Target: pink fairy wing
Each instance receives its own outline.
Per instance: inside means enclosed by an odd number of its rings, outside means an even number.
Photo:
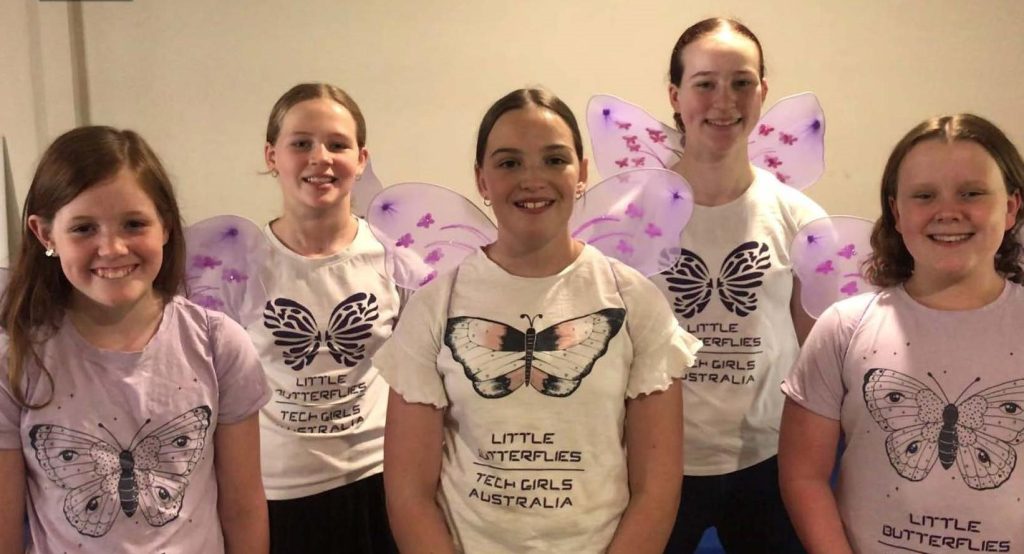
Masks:
[[[494,241],[497,235],[495,227],[488,217],[468,199],[444,187],[423,183],[402,183],[388,187],[375,196],[365,217],[374,234],[387,250],[387,272],[397,285],[416,290],[440,275],[454,268],[467,256],[478,248]]]
[[[260,318],[267,299],[267,292],[260,278],[260,272],[267,262],[270,251],[270,246],[260,228],[250,220],[237,216],[223,215],[210,218],[189,226],[185,231],[187,259],[186,284],[189,299],[207,308],[223,312],[243,326],[247,326]]]
[[[351,195],[351,205],[352,213],[356,215],[364,218],[368,212],[369,206],[374,197],[383,189],[383,185],[373,170],[371,160],[368,159],[364,171],[352,190]]]
[[[601,175],[606,178],[629,169],[638,168],[668,168],[678,160],[681,136],[677,130],[662,123],[643,109],[624,100],[610,95],[595,95],[589,101],[587,111],[587,122],[591,139],[594,159]]]
[[[824,140],[825,124],[824,115],[816,96],[809,92],[783,98],[763,115],[748,139],[748,153],[751,163],[772,173],[783,183],[799,190],[806,188],[815,182],[824,171]]]
[[[865,281],[862,272],[862,264],[871,253],[870,238],[873,223],[866,219],[850,216],[833,216],[818,219],[804,226],[794,238],[791,249],[794,269],[801,283],[801,302],[805,311],[816,319],[833,303],[847,297],[876,289]]]
[[[572,236],[600,249],[604,254],[622,261],[648,276],[658,273],[671,266],[676,256],[666,255],[669,250],[678,247],[682,231],[691,216],[693,207],[693,194],[690,186],[677,172],[661,169],[635,169],[611,177],[594,186],[576,203],[570,225]]]

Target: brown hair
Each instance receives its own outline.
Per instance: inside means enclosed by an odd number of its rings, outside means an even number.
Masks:
[[[889,202],[895,198],[898,190],[898,171],[904,159],[915,146],[923,141],[937,140],[949,143],[956,141],[971,141],[985,149],[999,167],[1009,196],[1015,193],[1024,196],[1024,161],[1016,148],[1000,129],[984,118],[970,114],[958,114],[930,118],[910,130],[893,149],[883,172],[880,195],[881,216],[875,223],[871,237],[873,252],[863,266],[867,280],[878,286],[892,286],[905,282],[913,273],[914,261],[896,227],[896,219]],[[1024,272],[1020,264],[1022,246],[1017,235],[1024,219],[1024,210],[1018,210],[1014,226],[1006,232],[995,256],[995,270],[1011,281],[1024,284]]]
[[[736,20],[727,18],[716,17],[702,20],[690,26],[679,36],[671,54],[669,68],[669,82],[677,86],[681,85],[684,72],[682,53],[686,46],[708,35],[716,33],[724,29],[734,32],[751,40],[756,46],[759,57],[759,78],[764,79],[766,74],[763,49],[759,39],[748,27]],[[674,113],[673,118],[679,131],[684,131],[683,123],[679,113]]]
[[[49,403],[49,399],[39,404],[28,404],[23,387],[26,360],[30,355],[52,387],[52,377],[44,366],[35,346],[50,337],[60,324],[71,295],[72,287],[56,260],[46,257],[41,243],[33,237],[28,225],[29,216],[36,215],[51,224],[58,211],[85,190],[112,178],[123,169],[131,170],[152,202],[169,237],[163,248],[163,261],[152,287],[167,301],[183,288],[186,261],[184,238],[180,214],[171,183],[159,159],[143,139],[133,131],[101,126],[75,128],[58,137],[43,153],[25,200],[21,224],[23,239],[14,261],[8,286],[0,302],[0,323],[9,336],[8,380],[14,400],[29,408],[39,408]]]
[[[573,145],[578,159],[582,160],[584,156],[582,137],[578,123],[570,108],[560,99],[549,91],[537,88],[523,88],[511,92],[496,101],[488,110],[482,119],[478,132],[475,155],[476,167],[482,167],[488,138],[498,119],[507,112],[532,106],[548,109],[562,119],[570,129],[573,139]]]
[[[324,83],[303,83],[294,86],[282,95],[273,106],[268,121],[266,133],[266,140],[268,144],[275,144],[280,133],[283,120],[287,112],[298,103],[309,100],[324,98],[328,98],[338,103],[349,111],[356,123],[356,133],[357,145],[361,148],[365,147],[366,139],[366,126],[364,117],[357,103],[342,89],[333,85]]]

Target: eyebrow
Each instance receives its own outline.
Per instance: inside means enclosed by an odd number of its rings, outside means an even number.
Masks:
[[[489,157],[493,157],[500,154],[522,154],[522,150],[509,147],[504,147],[496,149],[490,153]],[[573,149],[566,145],[558,144],[552,144],[542,148],[542,151],[547,152],[553,152],[572,151]]]
[[[704,71],[699,71],[690,76],[690,79],[715,75],[721,74],[721,72],[706,70]],[[744,69],[742,70],[732,72],[733,76],[739,75],[743,75],[756,77],[757,73],[751,70]]]
[[[142,211],[135,210],[117,214],[112,214],[116,217],[138,217],[147,218],[152,215]],[[75,223],[83,221],[92,221],[98,219],[96,216],[90,215],[77,215],[70,218],[70,222]],[[159,214],[151,214],[155,215],[159,218]]]

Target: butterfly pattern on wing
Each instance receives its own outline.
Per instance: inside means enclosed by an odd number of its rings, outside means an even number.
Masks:
[[[950,402],[918,379],[891,369],[873,368],[864,375],[863,394],[868,411],[881,428],[888,433],[884,445],[891,464],[898,474],[911,481],[920,481],[929,475],[937,461],[947,470],[955,463],[965,483],[972,489],[981,490],[997,488],[1009,478],[1015,468],[1017,453],[1014,447],[1024,442],[1024,378],[995,385],[962,399]]]
[[[277,298],[267,302],[264,312],[264,324],[272,333],[275,345],[282,348],[284,363],[298,372],[311,364],[325,343],[334,361],[347,367],[353,367],[365,359],[367,354],[365,341],[372,335],[373,322],[379,318],[378,302],[374,294],[360,292],[350,296],[338,304],[332,311],[326,330],[321,332],[312,313],[302,304],[287,298]]]
[[[160,527],[176,519],[181,511],[189,475],[202,457],[212,410],[207,406],[200,406],[180,415],[131,444],[125,449],[83,432],[56,425],[44,424],[33,425],[28,434],[40,467],[47,478],[68,491],[62,508],[67,520],[82,536],[101,537],[111,529],[119,511],[131,518],[140,507],[144,518],[151,526]]]
[[[535,318],[521,315],[531,323],[525,333],[506,324],[476,317],[457,317],[448,319],[444,339],[454,358],[462,365],[476,392],[484,398],[502,398],[514,392],[526,383],[544,395],[554,397],[567,397],[577,390],[598,359],[605,354],[612,339],[620,330],[625,318],[625,310],[621,308],[607,308],[591,314],[557,323],[538,332],[533,328]]]
[[[726,256],[717,278],[712,277],[706,263],[695,253],[686,249],[675,249],[667,255],[678,256],[675,265],[662,274],[668,284],[667,289],[676,295],[673,302],[673,309],[684,318],[690,318],[700,313],[707,307],[716,288],[723,307],[738,316],[744,317],[756,310],[758,298],[756,289],[762,285],[764,275],[771,265],[768,244],[750,241],[739,245]]]

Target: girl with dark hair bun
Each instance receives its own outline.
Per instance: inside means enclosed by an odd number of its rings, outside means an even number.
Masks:
[[[32,552],[205,552],[258,553],[267,551],[267,509],[260,477],[258,411],[270,395],[255,352],[242,328],[224,315],[210,312],[181,297],[185,264],[184,235],[172,186],[160,161],[141,137],[131,131],[96,126],[74,129],[58,137],[43,154],[25,200],[22,242],[0,305],[0,319],[4,332],[0,360],[4,376],[0,381],[0,502],[0,545],[20,553],[27,505]]]
[[[1024,473],[1016,465],[1024,439],[1024,361],[1022,354],[1024,311],[1020,230],[1023,221],[1024,159],[997,126],[972,114],[932,117],[911,130],[894,148],[881,178],[881,215],[872,234],[873,256],[867,261],[867,277],[882,290],[835,303],[816,323],[793,370],[781,387],[788,397],[783,418],[780,457],[782,492],[802,541],[811,552],[946,551],[1017,551],[1024,547],[1024,513],[1020,508],[1020,491],[1024,489]],[[845,439],[835,491],[829,483],[840,435]]]
[[[563,552],[662,553],[674,518],[681,483],[682,417],[678,379],[692,362],[698,343],[680,328],[657,289],[640,273],[573,238],[568,227],[575,200],[586,186],[587,164],[576,119],[563,102],[544,90],[520,89],[498,100],[483,118],[478,136],[475,167],[478,189],[497,219],[497,240],[470,255],[457,269],[432,281],[413,296],[393,337],[374,358],[391,387],[385,445],[385,478],[389,512],[397,541],[403,551],[489,553]]]
[[[668,94],[677,126],[684,134],[679,160],[671,167],[693,186],[696,207],[681,239],[682,254],[674,267],[653,279],[673,305],[679,322],[706,344],[697,364],[688,371],[682,387],[685,407],[685,480],[679,512],[667,551],[693,553],[706,529],[713,525],[728,552],[798,553],[801,549],[786,515],[777,484],[777,440],[783,400],[776,387],[797,356],[800,343],[814,321],[803,310],[789,249],[800,227],[826,214],[819,206],[798,191],[782,184],[775,175],[750,164],[747,139],[757,124],[768,89],[761,41],[745,25],[731,19],[713,18],[696,23],[681,34],[670,57]]]

